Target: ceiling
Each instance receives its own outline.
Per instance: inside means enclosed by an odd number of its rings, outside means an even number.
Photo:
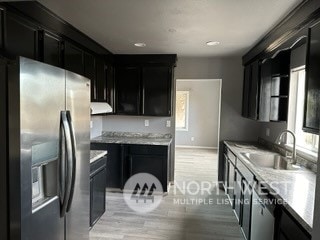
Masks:
[[[165,53],[176,53],[180,56],[239,56],[244,54],[292,9],[302,1],[300,0],[172,0],[52,0],[37,0],[59,16],[106,48],[113,53],[122,54]],[[207,41],[220,41],[220,46],[206,46]],[[138,42],[145,42],[147,47],[141,48],[133,46]]]

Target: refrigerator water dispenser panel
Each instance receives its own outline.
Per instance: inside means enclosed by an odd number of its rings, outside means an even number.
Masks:
[[[32,146],[32,166],[42,164],[55,160],[58,158],[59,148],[59,142],[57,141],[50,141],[52,142],[47,142],[39,144]]]
[[[33,204],[37,202],[42,199],[43,199],[44,195],[43,196],[43,191],[42,174],[42,168],[41,166],[39,167],[32,168],[32,202]]]

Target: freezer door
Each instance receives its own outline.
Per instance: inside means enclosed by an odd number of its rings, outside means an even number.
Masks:
[[[20,99],[20,166],[16,168],[13,164],[16,159],[10,159],[10,174],[18,170],[20,171],[20,177],[19,186],[10,185],[12,201],[11,210],[16,211],[21,210],[21,217],[20,221],[21,225],[21,239],[44,240],[42,239],[51,240],[64,239],[64,219],[60,217],[60,205],[57,169],[60,158],[59,144],[60,124],[60,111],[64,109],[65,105],[65,71],[55,67],[21,57],[19,73],[17,80],[20,90],[20,96],[18,92],[8,91],[12,98]],[[12,109],[11,112],[19,112],[19,109]],[[18,181],[14,179],[11,183],[13,184]],[[14,206],[15,203],[20,204],[20,206]],[[19,229],[13,228],[15,232]],[[15,202],[19,198],[19,203]]]
[[[89,195],[90,197],[89,181],[90,135],[90,81],[86,78],[68,71],[66,71],[66,110],[70,112],[70,117],[74,135],[75,143],[75,160],[74,164],[75,168],[74,184],[73,188],[73,195],[71,192],[71,200],[68,207],[66,217],[66,240],[89,240]]]

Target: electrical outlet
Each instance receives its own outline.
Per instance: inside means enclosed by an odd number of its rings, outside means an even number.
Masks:
[[[145,127],[148,127],[149,125],[149,120],[145,120],[144,123]]]
[[[270,128],[266,128],[266,136],[270,136]]]
[[[171,122],[172,121],[168,120],[166,122],[166,127],[169,127],[167,128],[171,127]]]
[[[194,137],[191,137],[191,141],[194,141]]]

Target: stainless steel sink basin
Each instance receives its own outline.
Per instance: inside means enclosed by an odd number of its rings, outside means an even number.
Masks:
[[[273,153],[267,154],[266,154],[246,153],[242,153],[242,155],[246,157],[251,163],[259,167],[270,168],[281,170],[296,170],[300,167],[293,165],[286,160],[286,158],[278,154],[271,154]]]

